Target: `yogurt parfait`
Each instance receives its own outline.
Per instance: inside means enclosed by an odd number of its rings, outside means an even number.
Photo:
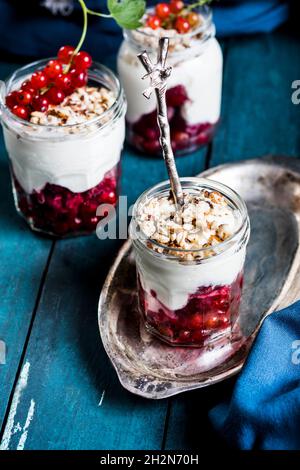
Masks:
[[[159,3],[155,9],[148,9],[143,19],[142,26],[134,30],[124,30],[124,40],[118,53],[118,71],[128,102],[128,108],[126,117],[128,132],[128,141],[139,150],[149,154],[160,154],[159,131],[156,120],[156,109],[155,98],[153,94],[148,101],[142,95],[145,85],[141,78],[145,73],[137,58],[137,54],[145,49],[149,51],[152,62],[156,61],[158,41],[160,37],[168,37],[170,42],[169,48],[168,63],[173,69],[168,83],[167,96],[168,116],[170,124],[172,148],[175,154],[190,152],[209,142],[214,132],[220,117],[222,82],[222,52],[218,42],[215,37],[215,29],[210,8],[205,6],[192,10],[181,1],[171,0],[171,3]]]
[[[137,269],[139,309],[145,320],[148,330],[171,345],[203,347],[227,337],[230,342],[240,337],[239,318],[239,309],[243,280],[243,270],[250,229],[246,206],[240,197],[231,189],[220,183],[199,178],[182,178],[181,182],[184,194],[184,205],[179,209],[175,205],[171,196],[169,183],[161,183],[141,195],[134,206],[133,217],[130,227],[130,233],[133,243]]]
[[[96,213],[98,205],[106,204],[116,205],[118,195],[119,163],[125,135],[125,118],[126,104],[123,91],[117,78],[109,69],[92,61],[90,56],[82,50],[74,56],[74,48],[64,45],[60,50],[56,59],[44,60],[20,68],[7,79],[1,91],[2,96],[1,115],[5,142],[9,157],[14,197],[17,210],[27,221],[32,229],[55,236],[79,235],[94,232],[100,217]]]

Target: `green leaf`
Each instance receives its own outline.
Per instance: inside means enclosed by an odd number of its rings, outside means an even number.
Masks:
[[[107,6],[110,13],[117,23],[122,27],[128,29],[135,29],[142,25],[140,21],[145,12],[146,6],[145,0],[107,0]]]

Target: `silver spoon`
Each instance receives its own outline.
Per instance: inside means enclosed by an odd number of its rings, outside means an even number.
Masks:
[[[184,204],[183,193],[175,162],[174,156],[171,144],[169,123],[167,115],[166,94],[167,84],[167,80],[170,76],[173,67],[166,67],[166,62],[169,45],[169,39],[165,37],[159,39],[159,43],[157,59],[157,63],[153,64],[146,51],[144,51],[137,56],[148,74],[141,78],[150,78],[150,85],[144,92],[143,94],[148,100],[154,90],[157,101],[157,119],[160,131],[160,142],[162,149],[163,156],[167,169],[170,181],[171,191],[175,204],[181,206]]]

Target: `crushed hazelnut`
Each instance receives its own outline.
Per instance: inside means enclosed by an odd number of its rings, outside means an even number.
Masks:
[[[231,207],[225,197],[220,193],[216,191],[200,190],[198,194],[184,193],[184,204],[179,214],[176,210],[173,200],[166,196],[155,197],[149,200],[139,207],[136,219],[141,230],[149,239],[146,246],[160,253],[168,252],[168,248],[192,251],[188,253],[174,250],[173,254],[185,260],[197,260],[212,256],[216,253],[211,249],[234,234],[238,218],[238,212]],[[165,245],[165,249],[151,242],[151,240],[158,242],[161,245]],[[208,248],[201,253],[192,250],[200,250],[204,248]]]
[[[199,16],[199,20],[194,31],[195,32],[194,36],[178,34],[177,30],[172,28],[168,29],[161,27],[154,30],[150,27],[146,26],[142,26],[137,30],[132,31],[132,35],[135,40],[146,48],[150,48],[155,49],[157,46],[157,42],[160,37],[169,37],[169,53],[178,52],[192,47],[193,43],[202,39],[203,35],[201,32],[196,33],[197,29],[204,24],[205,20],[200,14]]]
[[[33,111],[31,114],[30,120],[33,124],[62,126],[67,125],[79,124],[92,119],[100,115],[105,111],[110,108],[115,101],[115,96],[111,91],[103,87],[99,88],[86,86],[77,89],[70,95],[66,97],[60,105],[50,105],[46,112]]]

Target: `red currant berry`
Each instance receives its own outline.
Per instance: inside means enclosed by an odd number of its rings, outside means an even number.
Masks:
[[[49,100],[49,103],[56,105],[60,104],[64,99],[65,97],[65,95],[63,91],[56,87],[52,87],[45,93],[45,97]]]
[[[22,83],[20,88],[22,89],[26,89],[27,87],[31,87],[31,84],[29,79],[26,80]]]
[[[180,16],[176,19],[175,24],[175,29],[176,29],[178,33],[183,34],[187,33],[190,29],[190,24],[187,19],[181,16]]]
[[[193,329],[198,329],[203,327],[203,320],[202,315],[201,313],[197,313],[193,315],[189,321],[189,327]]]
[[[146,25],[155,30],[161,26],[161,21],[159,17],[155,16],[150,16],[147,18]]]
[[[229,326],[230,324],[230,320],[226,315],[222,315],[219,317],[219,321],[220,325],[219,323],[220,328],[224,328]]]
[[[92,63],[92,59],[90,55],[86,52],[84,51],[80,51],[74,56],[73,61],[74,67],[78,70],[85,70],[90,67]]]
[[[27,107],[20,105],[15,105],[12,110],[13,114],[14,114],[18,117],[22,119],[27,120],[29,116],[29,111]]]
[[[57,77],[58,75],[62,73],[62,66],[60,62],[56,60],[50,60],[44,69],[45,74],[46,74],[49,79],[53,79]]]
[[[17,92],[17,99],[18,103],[23,105],[27,105],[31,103],[33,98],[33,94],[26,90],[25,90],[22,89]]]
[[[12,109],[17,103],[17,91],[13,91],[7,95],[5,99],[6,105],[9,109]]]
[[[47,111],[47,110],[49,106],[49,101],[44,95],[40,95],[38,94],[34,96],[33,100],[32,105],[35,111],[43,112]]]
[[[23,82],[21,86],[21,89],[24,90],[28,91],[32,94],[36,93],[35,92],[35,90],[32,86],[30,80],[27,80]]]
[[[71,69],[70,74],[70,75],[72,78],[72,86],[75,88],[77,88],[85,86],[87,82],[88,76],[87,78],[87,73],[82,71],[83,72],[77,72],[79,71],[75,69]]]
[[[172,13],[177,14],[181,12],[184,7],[184,2],[180,0],[171,0],[170,3],[170,9]]]
[[[31,84],[33,88],[38,89],[44,88],[48,83],[48,79],[44,72],[40,71],[38,72],[34,72],[32,75],[31,80]]]
[[[170,8],[169,4],[165,3],[160,3],[156,5],[155,11],[156,15],[161,19],[165,19],[169,17],[170,13]]]
[[[74,47],[67,45],[65,45],[60,48],[57,55],[58,58],[61,62],[66,64],[70,62],[72,56],[75,49]]]
[[[209,317],[208,317],[205,322],[204,327],[206,329],[214,329],[218,328],[218,327],[220,323],[218,316],[214,315],[213,315]]]
[[[69,73],[65,74],[61,74],[57,76],[55,80],[55,84],[57,87],[57,88],[61,89],[65,92],[67,92],[71,91],[72,85],[72,78]]]
[[[195,27],[199,22],[199,15],[195,12],[191,12],[187,15],[187,19],[191,27]]]

